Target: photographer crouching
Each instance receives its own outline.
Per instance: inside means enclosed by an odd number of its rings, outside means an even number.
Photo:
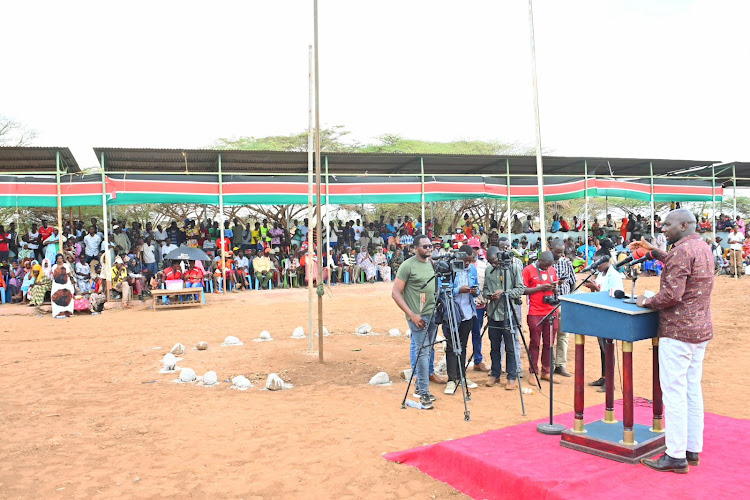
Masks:
[[[453,306],[456,318],[460,321],[458,325],[458,337],[460,344],[460,360],[461,366],[466,366],[466,353],[468,338],[473,326],[473,320],[476,315],[474,297],[479,294],[477,269],[472,265],[473,255],[473,249],[468,245],[462,245],[458,250],[458,259],[463,261],[464,269],[455,272],[455,278],[453,282]],[[450,333],[450,326],[446,317],[441,328],[446,339],[446,360],[448,380],[444,393],[451,395],[455,393],[460,383],[459,358],[455,353],[457,346],[453,346],[453,337]],[[470,389],[477,388],[476,384],[466,378],[466,387]]]
[[[538,325],[546,315],[550,313],[559,302],[557,291],[558,278],[554,266],[554,255],[549,250],[541,253],[538,261],[524,268],[522,275],[525,288],[524,294],[528,295],[529,309],[527,320],[529,328],[529,352],[531,359],[531,365],[529,369],[529,380],[534,380],[534,375],[539,373],[538,368],[540,345],[540,340],[544,344],[541,356],[542,362],[541,380],[550,380],[550,346],[555,340],[556,326],[555,315],[550,316],[550,320]],[[554,378],[554,383],[560,383],[558,378]]]
[[[525,290],[522,274],[522,264],[507,251],[502,251],[497,247],[493,246],[488,249],[487,256],[488,263],[491,268],[486,269],[482,294],[488,301],[487,311],[489,336],[491,344],[490,356],[492,361],[490,377],[486,383],[486,387],[492,387],[500,381],[502,362],[502,346],[505,346],[507,363],[506,367],[507,379],[506,390],[513,390],[517,388],[518,364],[519,359],[514,334],[511,330],[510,318],[515,313],[509,307],[515,308]],[[513,322],[515,326],[521,315],[517,315]]]

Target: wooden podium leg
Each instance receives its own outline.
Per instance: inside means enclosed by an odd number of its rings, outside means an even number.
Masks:
[[[585,433],[583,418],[584,406],[584,344],[585,336],[576,333],[575,338],[575,354],[576,358],[575,363],[574,412],[575,412],[573,432],[580,433]]]
[[[617,423],[614,413],[614,341],[610,339],[605,339],[605,390],[606,394],[605,401],[605,423]]]
[[[622,346],[623,352],[623,422],[624,426],[623,435],[623,444],[630,445],[636,444],[634,437],[634,431],[633,427],[634,423],[633,388],[632,356],[633,346],[632,342],[628,342],[624,341]]]
[[[660,385],[659,366],[659,341],[658,337],[652,338],[653,354],[653,425],[650,430],[653,432],[664,432],[663,417],[663,406],[662,393]]]

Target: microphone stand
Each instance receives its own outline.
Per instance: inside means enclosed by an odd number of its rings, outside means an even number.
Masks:
[[[552,369],[554,362],[554,345],[550,337],[550,360],[549,401],[549,423],[542,423],[537,425],[537,431],[543,434],[550,435],[559,435],[567,428],[563,424],[555,423],[553,419],[554,415],[553,405],[554,403],[554,369]],[[562,306],[560,301],[537,325],[539,328],[545,321],[549,321],[550,325],[550,334],[552,331],[555,312]],[[588,276],[571,291],[571,294],[577,290],[591,279],[597,271],[593,269]]]
[[[638,279],[638,268],[631,265],[628,265],[628,271],[631,277],[632,281],[632,289],[631,298],[625,299],[622,301],[625,303],[632,304],[636,304],[637,302],[635,291],[637,279]]]

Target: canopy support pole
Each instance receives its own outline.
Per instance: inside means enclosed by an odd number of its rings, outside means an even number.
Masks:
[[[221,248],[222,270],[222,290],[225,294],[227,289],[226,280],[226,253],[223,249],[225,234],[223,217],[224,213],[223,194],[223,186],[222,163],[221,152],[218,155],[218,169],[219,191],[220,234]]]
[[[543,168],[542,149],[539,108],[538,91],[536,61],[535,48],[535,42],[532,0],[529,0],[529,14],[530,36],[532,67],[532,83],[534,95],[534,103],[536,134],[536,161],[537,165],[538,197],[540,224],[540,235],[541,241],[539,247],[544,252],[546,243],[546,228],[545,209]]]
[[[308,245],[305,270],[305,277],[308,282],[308,305],[309,327],[308,332],[309,336],[308,343],[309,352],[313,352],[313,287],[311,278],[313,261],[313,232],[311,227],[314,215],[313,208],[313,168],[314,154],[313,117],[314,98],[313,63],[313,48],[311,44],[309,47],[309,100],[308,123],[308,208],[307,241]]]
[[[654,192],[653,164],[649,161],[650,171],[650,197],[651,235],[652,243],[655,236],[655,215]]]
[[[326,200],[325,204],[326,208],[325,217],[325,225],[327,238],[326,239],[326,251],[327,269],[332,270],[331,259],[330,232],[331,231],[330,224],[330,202],[329,180],[328,173],[328,156],[325,156],[325,194]],[[331,273],[329,273],[328,280],[329,285],[331,282]]]
[[[316,170],[317,208],[317,249],[322,253],[322,247],[321,208],[322,204],[321,197],[321,173],[320,128],[319,103],[319,60],[318,51],[319,47],[318,38],[318,1],[314,0],[314,59],[315,69],[314,73],[315,83],[315,161]],[[318,298],[318,329],[319,363],[324,363],[323,352],[323,282],[323,260],[321,254],[318,259],[318,285],[319,289]]]
[[[427,234],[426,230],[425,211],[425,191],[424,168],[424,162],[423,157],[420,157],[421,177],[421,215],[422,233]]]
[[[107,301],[110,301],[111,281],[110,275],[111,271],[111,268],[109,242],[109,220],[107,206],[107,195],[105,169],[105,156],[103,151],[101,154],[101,171],[102,193],[102,206],[103,214],[104,236],[104,248],[105,248],[103,261],[101,264],[103,272],[102,274],[106,277],[105,284],[105,296]]]
[[[712,243],[716,241],[716,187],[715,168],[716,167],[712,166]]]
[[[61,251],[62,251],[63,226],[62,221],[62,213],[61,194],[60,171],[60,153],[58,150],[56,153],[56,167],[57,201],[57,219],[59,235],[59,242],[58,244]]]
[[[507,225],[506,223],[507,236],[510,243],[512,243],[511,232],[511,222],[512,224],[511,215],[511,187],[510,178],[509,159],[506,158],[506,193],[507,215]]]
[[[584,258],[586,261],[587,265],[591,263],[591,259],[589,257],[588,232],[589,224],[589,202],[588,179],[588,175],[587,160],[584,160],[584,180],[585,202],[583,227],[584,229],[584,250],[585,248]]]
[[[733,173],[733,219],[736,220],[737,214],[737,186],[736,171],[736,167],[733,163],[732,167]]]

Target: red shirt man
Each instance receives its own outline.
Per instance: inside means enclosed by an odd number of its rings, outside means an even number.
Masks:
[[[216,247],[224,250],[224,252],[228,252],[230,249],[231,244],[231,240],[227,237],[223,239],[220,238],[216,240]]]
[[[567,221],[561,217],[560,219],[561,231],[567,232],[570,230],[569,225]]]
[[[172,267],[165,269],[163,273],[164,280],[178,280],[182,279],[182,272],[180,271],[179,264],[175,263]]]
[[[45,227],[44,225],[38,229],[38,231],[41,237],[41,241],[44,242],[47,238],[53,234],[54,228],[51,226],[47,226]]]
[[[183,277],[186,282],[195,284],[196,283],[200,284],[203,280],[203,272],[196,267],[194,267],[189,269],[184,273]]]
[[[538,373],[538,365],[540,350],[540,340],[543,345],[541,352],[542,368],[542,379],[549,380],[550,368],[550,347],[555,341],[555,335],[556,321],[552,323],[545,321],[539,325],[542,320],[555,306],[544,301],[545,296],[552,297],[558,280],[557,274],[553,266],[554,262],[554,257],[551,251],[546,251],[541,254],[539,261],[524,268],[522,275],[529,306],[527,321],[530,333],[529,352],[531,359],[530,373]]]

